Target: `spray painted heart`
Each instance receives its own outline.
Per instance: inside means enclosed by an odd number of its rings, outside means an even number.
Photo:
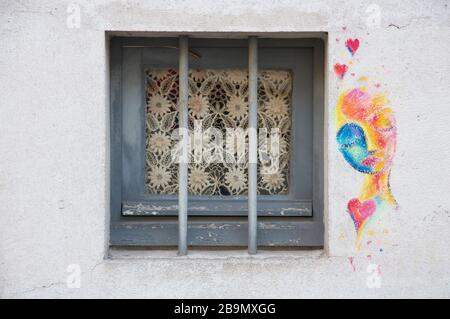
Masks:
[[[338,77],[338,78],[342,80],[345,74],[348,70],[348,69],[347,65],[343,64],[336,63],[334,66],[334,69],[335,73]]]
[[[359,47],[359,43],[360,44],[358,39],[348,39],[345,43],[346,46],[350,53],[353,55],[355,54]]]
[[[362,202],[356,198],[349,201],[347,208],[350,215],[355,225],[357,231],[359,231],[362,226],[367,219],[375,213],[376,209],[376,205],[375,201],[371,199],[366,201]]]

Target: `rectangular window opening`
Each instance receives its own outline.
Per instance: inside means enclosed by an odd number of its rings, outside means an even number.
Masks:
[[[254,239],[258,247],[275,249],[317,247],[323,246],[323,121],[324,45],[321,39],[274,39],[259,36],[255,41],[257,50],[255,81],[250,79],[249,39],[213,39],[185,37],[188,44],[187,56],[186,106],[180,98],[180,77],[179,64],[183,49],[179,38],[147,38],[115,37],[111,38],[111,224],[110,245],[118,247],[177,247],[184,238],[186,247],[246,247]],[[179,161],[183,145],[180,127],[180,111],[187,107],[188,136],[186,144],[188,152],[187,177],[187,229],[180,232]],[[256,178],[256,202],[249,195],[249,140],[251,117],[250,89],[253,84],[256,94],[257,155]],[[256,205],[257,223],[249,225],[249,201]],[[251,235],[251,227],[255,227],[255,234]]]

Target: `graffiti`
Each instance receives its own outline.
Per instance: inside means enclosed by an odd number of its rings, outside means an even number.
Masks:
[[[343,91],[340,95],[336,104],[336,125],[337,131],[336,140],[340,151],[347,163],[354,169],[364,174],[364,181],[359,196],[350,200],[347,205],[347,210],[354,224],[357,234],[357,244],[361,240],[364,230],[368,224],[377,219],[387,206],[398,206],[391,191],[389,181],[390,172],[396,148],[397,130],[394,113],[386,96],[378,90],[379,86],[375,85],[371,88],[362,85]],[[352,40],[346,40],[346,45],[352,55],[356,52],[359,46],[359,39]],[[367,80],[366,76],[359,79]]]
[[[337,76],[342,80],[344,77],[344,76],[348,69],[347,65],[343,64],[336,63],[334,66],[334,70]]]
[[[349,262],[352,268],[353,272],[356,272],[356,268],[354,264],[354,258],[353,256],[349,256],[348,259]]]
[[[347,48],[353,57],[354,53],[355,54],[359,47],[359,43],[360,44],[358,39],[348,39],[345,43],[345,44]]]
[[[397,205],[389,185],[389,174],[396,147],[396,128],[394,115],[386,97],[380,93],[371,93],[365,87],[351,89],[344,92],[340,95],[336,108],[337,141],[340,152],[351,167],[365,175],[363,186],[359,196],[349,201],[347,207],[356,229],[359,237],[366,223],[387,205]]]

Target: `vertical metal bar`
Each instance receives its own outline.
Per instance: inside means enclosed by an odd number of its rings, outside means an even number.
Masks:
[[[179,176],[178,219],[179,236],[178,249],[178,254],[182,256],[187,254],[187,218],[188,196],[188,36],[180,36],[179,41],[179,129],[181,136],[181,151],[179,163]]]
[[[254,35],[249,38],[249,120],[248,128],[249,136],[249,156],[248,179],[248,250],[249,254],[256,254],[257,250],[257,143],[257,129],[258,125],[257,120],[257,103],[258,59],[258,40]]]

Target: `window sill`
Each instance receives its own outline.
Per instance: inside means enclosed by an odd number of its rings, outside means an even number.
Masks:
[[[267,259],[272,260],[301,259],[309,258],[312,259],[317,259],[325,256],[326,255],[323,249],[313,248],[315,249],[289,250],[276,250],[278,251],[260,249],[256,255],[249,255],[247,250],[234,249],[232,250],[218,250],[190,249],[187,256],[178,256],[176,250],[135,249],[117,248],[111,247],[109,250],[108,259],[113,260],[139,260],[143,259],[152,260],[170,259],[175,260],[228,260],[232,259],[245,260],[263,260]]]

